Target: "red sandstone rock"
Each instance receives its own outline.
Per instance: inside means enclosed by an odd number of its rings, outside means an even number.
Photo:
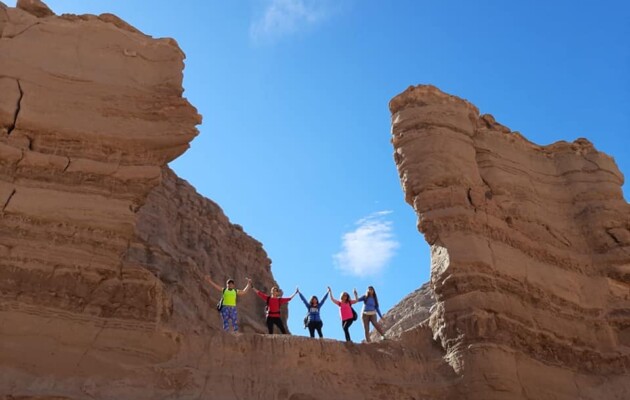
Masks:
[[[175,176],[165,164],[186,150],[202,118],[182,96],[183,54],[172,39],[151,39],[112,15],[93,16],[51,15],[40,1],[20,2],[20,8],[0,8],[0,399],[185,399],[282,399],[303,400],[343,398],[347,400],[445,398],[456,377],[427,326],[403,333],[401,341],[360,346],[328,340],[255,334],[263,330],[263,305],[253,294],[239,301],[239,314],[243,333],[236,337],[222,332],[215,305],[219,293],[201,280],[209,272],[217,282],[232,276],[241,288],[250,276],[260,289],[274,284],[269,260],[261,245],[228,219],[217,204],[198,195],[190,185]]]
[[[434,334],[446,351],[446,357],[462,380],[458,385],[465,399],[623,399],[630,397],[630,209],[622,194],[623,177],[611,157],[599,152],[585,139],[539,146],[499,124],[489,115],[480,116],[476,107],[464,100],[445,94],[431,86],[411,87],[391,101],[393,143],[396,161],[407,201],[417,212],[419,229],[432,247],[431,285],[437,300],[429,321]]]
[[[432,246],[432,283],[410,295],[384,321],[393,340],[360,345],[293,337],[254,334],[263,330],[261,305],[253,295],[239,303],[244,334],[234,336],[222,333],[214,306],[217,296],[200,278],[210,272],[215,279],[252,277],[259,286],[273,284],[270,261],[259,243],[229,221],[218,205],[200,196],[165,165],[184,151],[195,134],[200,117],[182,96],[183,53],[172,39],[152,39],[109,13],[99,16],[55,16],[41,1],[19,1],[19,8],[0,7],[0,399],[248,398],[305,400],[320,399],[628,399],[629,387],[629,211],[620,189],[623,178],[611,158],[596,151],[586,140],[539,147],[479,112],[472,104],[429,87],[411,88],[391,101],[395,155],[407,199],[419,214],[419,227]]]
[[[18,0],[16,4],[17,8],[21,9],[37,17],[46,17],[54,15],[54,14],[42,1],[38,0]]]

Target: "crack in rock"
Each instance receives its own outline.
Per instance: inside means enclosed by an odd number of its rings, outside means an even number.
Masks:
[[[18,86],[19,94],[20,92],[19,97],[17,101],[16,107],[13,118],[13,122],[9,125],[7,134],[9,137],[14,129],[15,129],[21,108],[21,102],[23,98],[24,94],[19,80],[16,80]]]
[[[606,233],[610,236],[617,245],[623,245],[622,241],[620,241],[617,237],[610,229],[606,229]]]
[[[15,195],[16,191],[14,188],[11,193],[8,197],[3,206],[2,211],[3,212],[4,212],[9,203],[14,195]]]

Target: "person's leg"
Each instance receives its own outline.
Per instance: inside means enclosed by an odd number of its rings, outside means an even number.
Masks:
[[[376,315],[372,315],[370,319],[370,321],[375,328],[379,333],[382,336],[384,336],[384,332],[379,322],[377,322],[377,317]]]
[[[273,318],[271,317],[267,317],[266,320],[266,324],[268,329],[268,333],[271,334],[273,334]]]
[[[319,338],[323,338],[322,330],[323,322],[321,321],[317,321],[316,324],[315,329],[317,330]],[[311,335],[312,338],[315,335]]]
[[[342,327],[344,331],[345,337],[347,342],[351,342],[352,341],[349,333],[349,329],[353,322],[353,320],[351,319],[346,320],[342,321]]]
[[[223,328],[226,333],[229,329],[229,323],[228,325],[229,317],[228,307],[224,306],[220,311],[223,324]]]
[[[363,326],[364,328],[365,340],[368,344],[371,340],[370,341],[369,331],[369,327],[370,315],[364,314],[363,312],[362,317]]]
[[[281,333],[282,334],[286,334],[286,329],[285,329],[281,318],[279,317],[274,317],[273,319],[273,323],[278,327]]]
[[[237,308],[235,307],[228,307],[230,308],[230,312],[232,323],[233,331],[236,332],[238,331],[238,317]]]
[[[314,338],[314,334],[316,327],[315,328],[316,322],[314,321],[310,321],[307,326],[309,331],[309,334],[311,338]]]

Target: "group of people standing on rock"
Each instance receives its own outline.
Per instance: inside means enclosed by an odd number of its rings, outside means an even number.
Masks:
[[[290,297],[281,297],[280,288],[273,286],[269,295],[253,287],[251,279],[247,278],[247,285],[242,289],[236,289],[234,280],[228,279],[224,288],[213,281],[210,276],[206,275],[205,280],[222,293],[221,298],[217,306],[223,322],[223,329],[228,332],[230,323],[234,332],[238,332],[238,317],[236,305],[238,297],[246,294],[251,287],[265,303],[266,323],[269,334],[274,333],[274,326],[278,327],[282,334],[287,334],[281,318],[281,305],[289,303],[298,293],[307,310],[307,314],[303,321],[308,329],[311,338],[315,338],[315,331],[323,339],[322,328],[323,324],[320,313],[321,308],[329,297],[332,302],[339,307],[340,316],[346,341],[351,342],[349,328],[358,316],[352,305],[360,302],[364,302],[361,314],[366,342],[370,342],[369,329],[370,322],[380,334],[382,339],[385,339],[384,332],[377,319],[382,317],[375,288],[369,285],[365,294],[359,297],[356,288],[353,292],[354,299],[346,292],[341,293],[339,300],[334,298],[331,288],[327,286],[327,292],[320,301],[317,296],[312,296],[308,302],[298,287]]]

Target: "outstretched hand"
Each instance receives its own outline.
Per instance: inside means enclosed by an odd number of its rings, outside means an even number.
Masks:
[[[212,286],[219,290],[222,290],[223,288],[213,281],[209,274],[208,274],[204,276],[205,281],[209,283]]]

